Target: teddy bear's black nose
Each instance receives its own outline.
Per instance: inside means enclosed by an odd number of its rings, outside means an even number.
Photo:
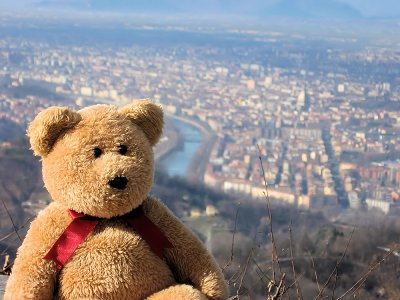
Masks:
[[[115,188],[121,190],[125,189],[127,185],[128,181],[126,177],[120,176],[118,176],[108,182],[108,185],[113,188]]]

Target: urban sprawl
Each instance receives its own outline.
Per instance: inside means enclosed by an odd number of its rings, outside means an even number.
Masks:
[[[317,50],[289,47],[299,41],[280,43],[273,41],[245,46],[219,47],[184,44],[161,47],[151,46],[83,46],[13,38],[0,39],[0,118],[10,120],[24,127],[43,108],[53,105],[81,106],[95,102],[124,103],[139,98],[150,98],[163,105],[165,112],[199,122],[207,127],[215,137],[201,175],[204,184],[228,191],[240,192],[255,198],[262,198],[267,184],[269,197],[309,209],[336,206],[349,207],[353,209],[378,209],[387,214],[393,213],[400,202],[400,84],[400,53],[393,50],[366,46],[348,50],[326,46]],[[8,147],[10,142],[3,142],[1,147]],[[51,100],[43,91],[51,93]],[[169,140],[167,133],[162,142]]]

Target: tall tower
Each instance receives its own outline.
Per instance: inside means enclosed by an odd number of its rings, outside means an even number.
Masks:
[[[299,111],[309,111],[310,103],[310,99],[305,87],[304,87],[302,91],[299,94],[297,98],[296,106]]]

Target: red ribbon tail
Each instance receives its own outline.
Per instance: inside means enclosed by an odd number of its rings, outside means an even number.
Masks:
[[[72,221],[57,240],[52,247],[43,258],[45,259],[52,260],[56,263],[57,269],[60,270],[65,264],[75,251],[81,243],[97,225],[99,221],[94,219],[89,219],[78,217]]]

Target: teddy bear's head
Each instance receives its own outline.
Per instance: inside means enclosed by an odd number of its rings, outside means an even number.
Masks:
[[[42,158],[43,174],[44,183],[53,199],[63,203],[67,208],[93,216],[108,218],[124,214],[139,206],[149,193],[153,179],[153,147],[161,136],[163,124],[163,114],[160,107],[146,100],[141,100],[121,108],[109,105],[95,105],[76,112],[64,107],[52,107],[40,112],[33,122],[29,125],[28,134],[34,153]]]

